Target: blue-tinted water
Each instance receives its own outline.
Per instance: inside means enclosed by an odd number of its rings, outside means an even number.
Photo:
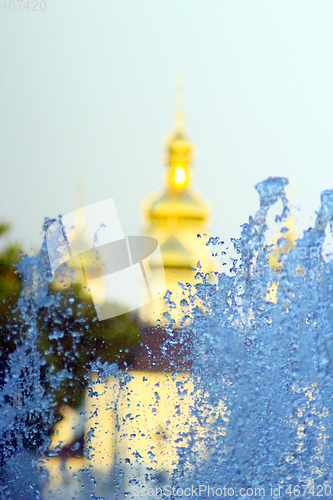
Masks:
[[[121,460],[115,461],[111,472],[95,472],[88,468],[69,475],[57,491],[48,491],[48,471],[37,462],[46,452],[51,440],[42,432],[53,423],[53,403],[40,380],[40,372],[46,361],[37,349],[38,339],[37,314],[40,307],[50,307],[53,300],[47,295],[47,286],[52,277],[49,270],[45,243],[36,258],[25,257],[20,264],[23,282],[19,306],[23,325],[16,351],[10,356],[8,373],[0,394],[1,413],[0,430],[4,468],[2,480],[2,498],[66,498],[93,498],[99,494],[106,498],[156,497],[183,498],[222,496],[285,498],[331,496],[333,464],[331,422],[333,413],[332,387],[333,329],[333,262],[324,250],[328,234],[332,231],[333,211],[333,191],[323,191],[315,223],[288,253],[282,253],[277,267],[273,270],[269,262],[272,250],[265,242],[268,213],[274,205],[282,208],[276,219],[282,235],[288,232],[283,229],[290,214],[284,190],[288,180],[280,178],[271,178],[256,186],[260,199],[260,207],[255,216],[243,225],[240,239],[232,241],[237,257],[217,276],[218,284],[213,284],[198,271],[198,284],[187,301],[195,303],[199,296],[205,308],[194,308],[190,326],[181,333],[186,339],[191,338],[189,355],[192,363],[190,379],[177,380],[177,389],[183,401],[190,400],[188,419],[178,431],[177,457],[172,467],[164,471],[150,463],[132,460],[129,478]],[[113,374],[125,392],[130,380],[123,380],[124,372],[105,367],[107,378]],[[28,433],[35,433],[38,440],[37,452],[28,452],[23,443]],[[218,238],[211,238],[209,245],[213,254],[224,253],[224,247]],[[60,381],[50,375],[50,384],[56,386]],[[168,343],[172,342],[173,333],[170,327]],[[140,454],[131,448],[131,455]]]

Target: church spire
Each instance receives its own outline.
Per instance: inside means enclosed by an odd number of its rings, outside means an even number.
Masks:
[[[176,91],[175,100],[176,104],[175,127],[175,131],[179,133],[179,134],[183,133],[184,129],[184,105],[185,85],[185,81],[184,76],[178,75],[176,79]]]

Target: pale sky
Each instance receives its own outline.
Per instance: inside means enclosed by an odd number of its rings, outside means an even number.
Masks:
[[[0,219],[13,225],[11,240],[19,240],[29,253],[40,245],[42,224],[45,216],[54,217],[76,209],[76,186],[78,180],[86,185],[86,205],[113,197],[126,235],[140,234],[141,223],[139,211],[142,200],[153,190],[162,185],[163,166],[160,162],[163,137],[173,129],[175,106],[175,81],[178,74],[185,77],[185,130],[198,148],[193,170],[194,185],[212,206],[211,234],[223,238],[238,237],[240,225],[257,211],[259,199],[253,185],[270,176],[286,176],[291,181],[297,229],[302,230],[312,224],[314,212],[318,209],[321,191],[333,187],[333,0],[130,0],[70,0],[46,0],[46,11],[34,12],[23,8],[18,0],[14,0],[15,11],[0,9],[0,156],[1,168],[0,191]]]

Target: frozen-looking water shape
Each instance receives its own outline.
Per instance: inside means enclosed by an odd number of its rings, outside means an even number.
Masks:
[[[78,491],[67,498],[96,498],[99,494],[106,498],[182,498],[222,496],[274,498],[307,498],[331,496],[333,463],[331,422],[333,413],[332,391],[333,317],[333,263],[325,249],[328,234],[332,231],[333,211],[333,191],[324,191],[314,227],[307,230],[288,254],[281,254],[279,271],[274,272],[269,264],[270,247],[265,244],[268,211],[276,204],[282,208],[276,219],[284,233],[283,226],[290,214],[284,190],[288,180],[281,178],[270,178],[256,186],[260,199],[260,209],[243,227],[240,239],[232,241],[237,254],[230,269],[218,275],[218,285],[212,283],[198,269],[198,283],[188,302],[196,303],[199,297],[206,308],[193,310],[191,324],[180,334],[190,343],[191,349],[187,353],[191,361],[189,376],[180,379],[176,366],[174,374],[168,374],[179,392],[179,396],[191,408],[180,426],[164,438],[177,457],[167,470],[156,470],[155,461],[144,463],[138,451],[131,449],[131,462],[126,463],[122,456],[115,457],[111,471],[101,473],[88,465],[68,475],[60,493],[48,491],[45,466],[38,466],[38,458],[26,453],[23,442],[26,432],[35,432],[40,442],[39,455],[43,456],[49,443],[42,429],[53,422],[52,402],[40,382],[40,371],[44,361],[37,349],[38,332],[36,317],[39,308],[51,305],[46,286],[50,278],[44,243],[37,258],[25,257],[20,265],[23,283],[19,305],[22,319],[20,338],[16,350],[10,357],[8,374],[0,395],[1,408],[0,435],[6,468],[3,478],[3,498],[65,498],[70,491]],[[89,384],[90,397],[99,397],[96,382],[107,389],[110,377],[117,380],[121,390],[108,410],[113,412],[117,431],[124,434],[118,412],[122,393],[131,402],[130,388],[131,376],[115,368],[96,365],[95,370],[100,375]],[[217,238],[209,241],[214,254],[223,247]],[[164,353],[173,341],[173,331],[170,325]],[[38,416],[38,425],[27,424],[28,415]],[[179,404],[175,404],[173,418],[181,418]],[[155,405],[159,405],[159,390],[155,390]],[[98,433],[98,422],[90,435]],[[274,297],[269,294],[275,282]]]

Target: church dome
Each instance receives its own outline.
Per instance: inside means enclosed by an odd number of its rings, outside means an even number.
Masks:
[[[209,217],[210,211],[207,204],[200,195],[192,190],[190,191],[184,191],[174,194],[167,190],[163,191],[164,192],[159,191],[152,193],[146,200],[143,205],[143,214],[145,218],[155,222],[160,221],[163,219],[171,219],[176,218],[180,220],[182,219],[188,221],[192,220],[197,221],[204,221]]]
[[[206,221],[209,217],[210,211],[208,206],[202,197],[195,191],[191,187],[191,164],[194,154],[195,146],[188,139],[184,133],[184,113],[179,110],[176,114],[175,130],[166,136],[164,143],[164,147],[166,151],[166,160],[167,168],[165,174],[165,188],[153,192],[145,199],[142,205],[142,214],[143,218],[147,223],[166,224],[168,220],[173,220],[177,219],[181,224],[188,224]]]

